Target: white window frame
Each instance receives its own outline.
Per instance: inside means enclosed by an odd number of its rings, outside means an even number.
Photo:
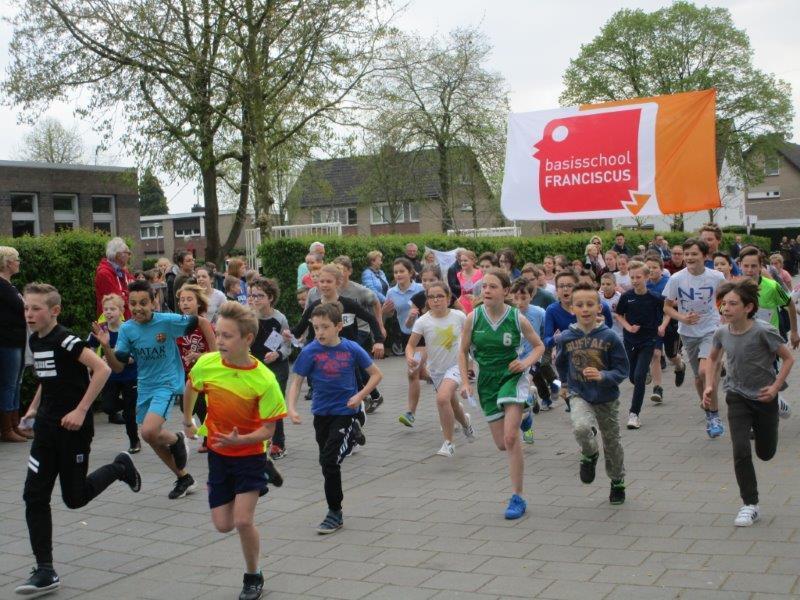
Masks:
[[[144,240],[157,239],[164,239],[163,230],[163,222],[147,222],[144,224],[140,224],[140,239]],[[148,229],[147,235],[143,235],[142,229]],[[154,231],[150,232],[149,230],[152,228]]]
[[[418,223],[420,220],[420,206],[419,202],[413,201],[408,203],[408,222],[413,223]]]
[[[341,207],[319,208],[312,209],[312,223],[333,223],[337,222],[344,226],[351,225],[357,225],[357,207],[353,206],[345,206]],[[356,219],[351,222],[349,218],[349,210],[355,211]]]
[[[110,224],[110,233],[112,236],[116,235],[116,198],[114,195],[104,194],[96,194],[91,196],[93,225],[99,223],[106,223]],[[110,211],[109,213],[94,213],[94,198],[108,198]]]
[[[18,221],[33,222],[34,228],[34,235],[40,235],[39,215],[38,204],[38,194],[31,192],[12,192],[10,196],[12,208],[12,233],[13,231],[13,222]],[[32,212],[13,212],[13,196],[32,196]]]
[[[473,203],[469,201],[464,201],[461,203],[460,210],[462,212],[473,212]]]
[[[54,231],[58,230],[57,225],[60,223],[72,223],[72,230],[77,230],[79,226],[78,197],[76,194],[66,193],[53,193],[52,197],[54,212]],[[68,197],[71,199],[72,207],[72,211],[55,210],[55,201],[56,197]]]
[[[775,156],[770,159],[765,159],[764,164],[764,172],[765,176],[776,176],[780,175],[780,166],[781,162],[779,157]]]
[[[370,210],[370,219],[371,225],[379,225],[390,224],[390,221],[385,217],[386,213],[379,209],[385,209],[386,211],[390,211],[389,203],[376,203],[371,205]],[[394,223],[401,223],[405,222],[405,205],[400,205],[400,213]],[[378,210],[379,220],[376,220],[376,209]]]

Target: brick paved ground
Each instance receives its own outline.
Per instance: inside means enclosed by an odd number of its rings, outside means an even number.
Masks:
[[[257,519],[262,536],[262,563],[267,580],[265,598],[471,599],[516,597],[589,600],[599,598],[759,599],[800,597],[800,545],[800,414],[781,424],[781,446],[773,462],[758,465],[764,517],[755,527],[738,529],[731,524],[740,503],[733,474],[729,437],[714,441],[707,439],[690,380],[676,393],[670,369],[665,376],[666,402],[660,408],[646,403],[641,431],[622,431],[628,474],[628,501],[620,508],[608,505],[608,482],[601,468],[594,485],[582,486],[577,477],[577,451],[563,406],[538,418],[536,445],[525,447],[528,515],[515,523],[501,517],[509,495],[505,457],[492,448],[488,428],[476,414],[478,441],[470,446],[457,439],[457,456],[450,460],[433,455],[442,443],[431,400],[432,388],[426,385],[416,427],[407,430],[396,421],[405,401],[404,368],[400,359],[383,360],[385,404],[367,425],[368,447],[344,463],[345,529],[324,539],[313,530],[326,512],[310,422],[288,427],[289,455],[279,463],[288,481],[258,504]],[[147,448],[136,459],[145,483],[137,496],[118,483],[83,510],[66,510],[59,498],[54,500],[55,557],[64,585],[57,597],[87,599],[236,598],[241,584],[242,562],[236,534],[222,535],[212,530],[204,492],[174,502],[165,498],[172,482]],[[0,598],[12,598],[14,584],[25,577],[32,563],[21,501],[27,451],[24,445],[0,445]],[[98,418],[92,465],[125,447],[123,429]],[[206,478],[204,459],[192,454],[190,467],[198,481]],[[792,390],[800,388],[800,369],[794,370]],[[175,412],[170,424],[180,424]]]

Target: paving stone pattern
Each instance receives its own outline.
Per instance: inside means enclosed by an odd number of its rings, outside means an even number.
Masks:
[[[676,391],[671,368],[665,374],[665,403],[658,407],[645,400],[640,431],[623,430],[628,486],[626,504],[614,508],[608,504],[608,482],[600,461],[596,483],[586,486],[578,481],[578,454],[563,403],[536,418],[536,444],[525,447],[527,515],[517,522],[504,521],[503,510],[510,494],[505,456],[494,449],[488,428],[476,409],[472,409],[478,440],[472,445],[457,437],[455,459],[436,456],[441,440],[431,386],[425,385],[415,428],[405,428],[396,421],[405,406],[405,362],[395,357],[383,361],[385,404],[367,421],[367,447],[344,463],[345,528],[332,536],[319,537],[314,530],[326,511],[310,417],[300,426],[287,425],[288,455],[278,463],[287,482],[258,503],[257,514],[267,598],[403,599],[482,599],[519,597],[553,599],[763,599],[800,597],[800,440],[800,402],[792,419],[780,422],[781,447],[771,463],[757,463],[763,519],[752,528],[734,528],[732,521],[740,505],[732,465],[730,438],[708,440],[690,379]],[[243,564],[237,535],[214,532],[204,490],[175,502],[166,498],[173,482],[148,447],[134,458],[143,475],[143,489],[137,496],[119,482],[82,510],[66,510],[57,489],[53,499],[54,554],[63,586],[55,598],[106,599],[235,599],[241,586]],[[0,598],[13,598],[13,589],[33,565],[21,501],[27,453],[25,444],[0,445]],[[123,427],[109,424],[98,414],[91,464],[98,465],[126,447]],[[203,455],[191,454],[190,471],[202,483],[207,471]],[[790,378],[790,391],[800,388],[800,368]],[[176,410],[169,420],[174,429],[181,423]],[[627,404],[631,387],[626,383],[621,394]]]

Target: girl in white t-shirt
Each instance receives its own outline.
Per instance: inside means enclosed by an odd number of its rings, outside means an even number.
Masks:
[[[455,421],[461,424],[468,442],[474,441],[474,431],[471,425],[469,414],[465,413],[455,394],[461,381],[458,365],[458,359],[461,335],[466,319],[463,312],[448,308],[451,293],[447,285],[441,281],[427,286],[426,293],[429,311],[415,321],[406,349],[406,354],[409,370],[415,370],[419,367],[420,357],[417,348],[421,338],[425,339],[428,369],[436,392],[436,400],[444,441],[437,454],[447,457],[454,456],[455,449],[453,443]]]

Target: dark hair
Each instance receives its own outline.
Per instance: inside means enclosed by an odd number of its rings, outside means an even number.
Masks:
[[[175,252],[174,257],[174,262],[178,265],[182,264],[187,256],[193,256],[190,251],[183,249],[185,250],[179,250]]]
[[[201,268],[205,268],[209,273],[209,274],[213,274],[216,270],[217,268],[215,263],[208,261],[207,260]]]
[[[340,265],[348,270],[352,273],[353,269],[352,261],[351,261],[350,257],[345,255],[341,255],[333,259],[333,263]]]
[[[235,285],[241,290],[241,280],[234,276],[228,275],[224,277],[223,283],[223,287],[226,292]]]
[[[645,256],[645,262],[650,261],[657,262],[659,266],[663,268],[663,260],[660,255],[656,252],[647,252]]]
[[[147,292],[151,301],[155,299],[156,293],[154,289],[151,285],[149,281],[145,280],[135,280],[128,284],[128,289],[129,293],[138,292]]]
[[[250,282],[250,289],[255,288],[259,289],[269,296],[270,300],[273,305],[278,301],[280,293],[279,283],[273,279],[263,277],[259,277]]]
[[[625,238],[625,234],[622,232],[616,232],[614,236],[615,238],[620,236],[624,238]]]
[[[422,266],[419,274],[421,278],[424,273],[430,273],[434,274],[437,280],[442,280],[441,270],[438,264],[426,264]]]
[[[504,248],[498,252],[498,264],[501,257],[502,258],[507,258],[510,268],[514,268],[516,264],[516,255],[514,251],[510,248]]]
[[[523,291],[527,292],[528,294],[533,295],[533,286],[528,280],[523,277],[520,277],[511,284],[510,293],[517,293]]]
[[[722,234],[721,228],[717,224],[713,223],[709,223],[700,228],[697,234],[707,231],[712,232],[717,240],[721,240]]]
[[[560,279],[568,277],[572,279],[576,283],[578,283],[579,279],[577,274],[573,270],[567,269],[562,271],[555,275],[554,281],[557,287]]]
[[[748,245],[741,250],[739,254],[739,258],[740,262],[744,258],[748,256],[755,255],[759,260],[759,262],[762,266],[764,263],[763,256],[761,250],[757,247],[752,245]]]
[[[499,265],[497,256],[495,253],[487,251],[482,253],[479,257],[477,261],[479,263],[487,259],[491,264],[491,265],[495,267]]]
[[[493,267],[484,274],[484,278],[489,275],[492,275],[499,279],[502,288],[507,289],[511,287],[511,282],[508,274],[503,270],[497,267]]]
[[[342,322],[343,305],[339,302],[334,302],[330,303],[326,303],[317,305],[312,312],[311,317],[320,317],[329,319],[334,325],[336,325]]]
[[[416,274],[414,266],[412,262],[408,258],[402,257],[398,257],[393,262],[393,267],[400,264],[409,272],[412,279],[414,278]]]
[[[593,282],[597,282],[597,277],[595,272],[593,270],[587,269],[582,269],[578,275],[579,279],[581,278],[579,277],[586,277],[590,278]]]
[[[732,261],[731,257],[727,254],[723,252],[717,252],[713,254],[713,258],[724,258],[732,267]]]
[[[449,298],[452,294],[450,289],[446,282],[445,282],[440,279],[435,282],[431,284],[425,292],[427,298],[427,291],[435,287],[439,287],[445,294]]]
[[[703,255],[707,256],[709,251],[709,247],[706,242],[698,238],[688,238],[683,242],[682,247],[685,251],[696,245]]]
[[[586,282],[578,282],[573,289],[573,293],[580,291],[591,291],[595,293],[598,291],[593,284]]]
[[[748,314],[748,318],[752,319],[757,312],[759,307],[758,298],[758,285],[752,279],[745,279],[735,282],[724,282],[718,288],[716,294],[717,301],[721,301],[725,295],[731,292],[735,293],[741,300],[744,305],[752,304],[753,308]]]

